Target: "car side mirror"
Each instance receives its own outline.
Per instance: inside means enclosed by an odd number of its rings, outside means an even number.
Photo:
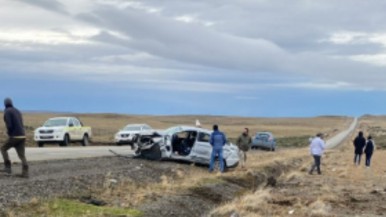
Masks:
[[[70,123],[69,126],[70,127],[74,127],[74,124]]]

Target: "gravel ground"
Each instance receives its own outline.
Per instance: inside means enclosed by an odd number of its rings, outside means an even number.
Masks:
[[[0,173],[0,210],[11,209],[14,207],[30,202],[34,199],[47,199],[57,197],[68,197],[73,198],[86,197],[91,195],[95,196],[95,189],[102,189],[106,182],[111,178],[116,179],[118,183],[130,180],[136,183],[147,184],[162,182],[162,176],[172,177],[176,175],[176,170],[191,170],[192,168],[190,164],[163,161],[159,162],[137,159],[131,159],[115,157],[105,157],[101,158],[91,158],[85,159],[52,161],[32,162],[30,165],[31,170],[29,179],[25,179],[14,176],[10,177]],[[223,202],[232,200],[239,192],[244,190],[245,187],[231,180],[216,184],[211,184],[195,188],[187,189],[177,194],[171,194],[159,195],[152,199],[147,201],[135,208],[143,211],[145,215],[149,217],[168,216],[185,216],[190,217],[201,216]],[[21,169],[21,164],[13,164],[13,171],[16,175]],[[206,170],[206,167],[195,167],[195,170]],[[265,151],[260,154],[264,155]],[[4,167],[1,163],[0,167]],[[200,210],[196,209],[200,206]]]
[[[113,177],[119,181],[128,177],[135,182],[148,183],[160,181],[160,176],[171,173],[176,166],[183,167],[189,165],[182,165],[171,162],[155,163],[150,161],[135,159],[129,159],[114,157],[99,158],[38,162],[30,163],[30,179],[24,179],[14,176],[10,177],[0,173],[0,210],[7,208],[30,202],[34,198],[43,199],[53,197],[73,197],[90,195],[92,189],[101,188],[107,179]],[[21,169],[21,164],[13,164],[13,171],[16,175]],[[0,168],[4,167],[1,163]]]
[[[199,170],[207,171],[207,168],[197,166],[192,168],[191,164],[168,161],[157,162],[138,159],[124,158],[114,157],[91,158],[72,160],[63,160],[34,162],[30,163],[30,179],[24,179],[13,176],[9,177],[0,173],[0,210],[11,209],[22,204],[29,203],[33,198],[44,199],[56,197],[64,197],[77,198],[91,196],[98,196],[97,189],[102,189],[110,179],[115,179],[118,183],[122,183],[128,180],[145,185],[149,184],[162,182],[162,176],[172,177],[176,176],[176,170],[192,171]],[[201,216],[224,202],[231,201],[236,195],[250,188],[250,186],[244,186],[245,182],[243,179],[234,179],[228,180],[224,179],[224,182],[191,188],[175,194],[157,195],[134,208],[141,210],[147,217],[170,216],[185,216],[190,217]],[[15,174],[20,173],[21,168],[21,164],[13,164],[13,171]],[[263,156],[271,152],[257,152],[255,154]],[[260,183],[265,182],[264,178],[261,180],[256,180]],[[277,152],[284,152],[282,149]],[[0,168],[4,166],[0,163]],[[200,207],[199,211],[196,207]]]

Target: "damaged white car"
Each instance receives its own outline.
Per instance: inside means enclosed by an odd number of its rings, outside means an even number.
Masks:
[[[212,147],[210,144],[210,139],[212,131],[196,127],[182,126],[178,126],[176,127],[172,127],[161,133],[156,131],[149,131],[141,133],[137,142],[136,156],[154,160],[170,159],[179,160],[209,165],[212,151]],[[223,152],[225,167],[233,167],[237,166],[239,161],[238,152],[238,147],[232,144],[226,144],[224,147],[224,154]]]

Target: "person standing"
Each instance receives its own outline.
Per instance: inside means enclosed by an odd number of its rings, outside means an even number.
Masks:
[[[369,138],[368,139],[366,143],[366,147],[365,147],[364,151],[366,155],[366,167],[369,168],[371,163],[371,159],[375,148],[375,144],[373,140],[371,135],[367,137]]]
[[[366,140],[362,131],[360,131],[355,139],[353,143],[355,148],[354,164],[358,166],[359,166],[361,161],[361,157],[363,153],[364,148],[366,144]]]
[[[247,153],[250,147],[252,142],[252,138],[249,135],[249,129],[247,128],[245,128],[243,133],[239,136],[236,143],[239,149],[239,157],[242,169],[243,168],[244,168],[247,158]]]
[[[321,174],[321,168],[320,170],[321,162],[321,158],[323,154],[325,147],[325,143],[323,139],[323,135],[322,133],[318,133],[315,138],[311,141],[310,148],[310,152],[313,157],[314,161],[314,162],[309,172],[309,173],[311,176],[316,168],[318,173],[320,176]]]
[[[29,167],[25,155],[25,143],[26,139],[22,115],[18,109],[14,107],[11,99],[7,97],[4,101],[5,108],[4,113],[4,120],[7,130],[8,138],[4,145],[1,148],[1,152],[4,162],[4,168],[3,172],[9,175],[12,175],[11,162],[8,153],[8,149],[15,148],[18,155],[22,163],[22,172],[21,177],[28,178],[29,176]]]
[[[220,172],[222,173],[224,172],[224,168],[223,151],[223,147],[226,143],[227,140],[225,134],[219,131],[218,125],[214,125],[213,127],[213,131],[215,131],[211,134],[210,143],[212,147],[212,151],[209,169],[209,172],[213,172],[216,158],[217,156],[220,166]]]

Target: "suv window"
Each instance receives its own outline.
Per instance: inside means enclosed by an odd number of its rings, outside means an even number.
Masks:
[[[210,135],[206,133],[199,133],[198,140],[200,142],[210,142]]]
[[[256,135],[256,139],[259,139],[264,141],[268,141],[271,137],[271,135],[263,133],[259,133],[261,134]]]
[[[69,126],[73,125],[74,127],[74,124],[73,119],[70,119],[68,125]]]
[[[79,121],[80,120],[74,119],[73,118],[74,126],[80,127],[81,125]]]

